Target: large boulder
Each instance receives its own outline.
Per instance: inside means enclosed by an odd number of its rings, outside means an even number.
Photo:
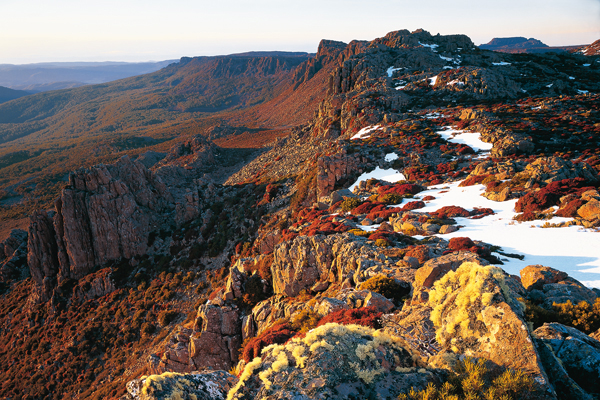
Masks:
[[[429,293],[429,304],[433,309],[430,316],[436,328],[437,341],[444,349],[474,357],[482,357],[504,367],[522,370],[535,378],[547,392],[548,398],[555,398],[555,394],[549,382],[525,322],[523,306],[517,301],[518,296],[506,282],[506,274],[499,268],[466,262],[455,271],[451,271],[435,283],[433,288]]]
[[[193,334],[190,337],[190,342],[189,353],[194,369],[210,368],[228,370],[238,362],[238,350],[242,343],[242,331],[240,315],[240,310],[235,306],[224,306],[220,307],[208,304],[199,306]]]
[[[158,400],[169,399],[192,400],[226,400],[228,391],[239,381],[236,377],[224,371],[215,371],[202,373],[198,372],[184,374],[169,372],[158,375],[152,375],[128,382],[126,386],[128,394],[121,398],[124,400]]]
[[[424,369],[415,361],[418,357],[405,348],[402,342],[396,338],[370,328],[356,325],[327,324],[311,331],[303,338],[296,338],[283,345],[274,345],[267,348],[263,353],[262,357],[258,357],[246,365],[238,383],[229,393],[229,398],[237,400],[249,400],[265,398],[306,400],[319,399],[380,398],[395,398],[401,393],[407,393],[412,387],[417,390],[425,388],[429,382],[439,383],[440,372]]]
[[[548,323],[534,330],[533,335],[539,347],[545,347],[549,352],[544,359],[544,364],[552,365],[554,359],[559,360],[558,364],[566,371],[569,380],[562,376],[559,382],[553,382],[554,385],[560,387],[563,391],[581,388],[587,392],[587,396],[583,396],[577,390],[577,397],[568,397],[572,398],[598,398],[600,394],[600,342],[574,328],[555,323]],[[570,384],[571,388],[563,388],[564,384],[570,380],[575,381],[576,385]]]
[[[417,287],[425,287],[429,288],[433,286],[434,282],[443,277],[449,271],[454,271],[465,262],[474,262],[480,265],[488,265],[489,263],[474,253],[467,251],[458,251],[428,260],[423,266],[416,271],[414,286]]]
[[[529,290],[536,289],[542,289],[545,284],[553,284],[562,281],[568,277],[566,273],[552,268],[540,265],[530,265],[523,268],[520,272],[522,286]]]
[[[585,219],[585,220],[592,221],[600,218],[600,201],[594,198],[592,198],[586,203],[580,207],[577,211],[578,215]]]

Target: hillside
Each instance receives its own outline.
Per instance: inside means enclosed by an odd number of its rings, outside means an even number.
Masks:
[[[514,399],[594,399],[600,395],[600,253],[597,247],[600,223],[600,61],[598,57],[567,53],[511,54],[478,49],[467,36],[400,30],[371,41],[322,41],[316,55],[259,54],[185,59],[156,73],[101,86],[36,95],[9,103],[18,116],[0,107],[15,126],[44,120],[47,134],[28,133],[4,144],[70,141],[70,152],[84,152],[89,140],[105,140],[106,155],[64,162],[65,166],[81,163],[49,191],[31,178],[14,186],[48,197],[47,205],[29,213],[27,230],[13,230],[0,245],[0,397],[31,399],[337,399],[501,398]],[[98,109],[84,140],[73,142],[63,129],[79,129],[74,117],[95,104]],[[39,155],[22,150],[12,153],[3,170],[24,178],[25,165]],[[120,148],[101,127],[108,121],[124,134]],[[173,116],[149,127],[132,123],[156,115]]]
[[[0,103],[1,103],[19,98],[31,94],[31,93],[25,91],[19,90],[15,90],[5,87],[0,86]]]

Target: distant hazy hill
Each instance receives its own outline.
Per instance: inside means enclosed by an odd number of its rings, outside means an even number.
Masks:
[[[568,51],[582,46],[565,46],[551,47],[534,38],[516,37],[510,37],[508,38],[494,38],[489,43],[480,45],[479,48],[482,49],[508,53],[536,53],[553,52]]]
[[[16,90],[0,86],[0,103],[19,98],[30,94],[30,93],[20,90]]]
[[[174,60],[168,60],[157,62],[132,63],[118,62],[90,62],[44,63],[17,65],[7,64],[0,64],[0,85],[15,89],[37,92],[70,88],[91,84],[103,83],[138,75],[154,72],[174,62]]]

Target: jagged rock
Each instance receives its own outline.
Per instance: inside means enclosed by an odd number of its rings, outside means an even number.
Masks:
[[[331,313],[344,309],[348,309],[349,307],[346,301],[335,298],[324,297],[326,298],[322,298],[320,302],[316,308],[316,312],[321,316],[325,316]]]
[[[336,234],[327,236],[317,235],[308,237],[304,236],[297,237],[292,241],[284,242],[276,246],[274,253],[274,260],[271,268],[273,279],[273,289],[276,294],[284,294],[290,297],[298,295],[302,290],[312,287],[316,282],[326,280],[330,282],[343,282],[348,279],[352,279],[356,271],[364,271],[376,265],[382,265],[385,259],[380,250],[368,245],[362,240],[351,239],[349,234]]]
[[[522,285],[528,290],[537,289],[541,289],[545,284],[556,283],[562,281],[568,277],[566,273],[552,268],[540,265],[530,265],[520,270],[521,281]]]
[[[37,211],[30,217],[30,221],[28,237],[28,263],[31,275],[37,287],[34,287],[34,294],[37,300],[42,302],[47,301],[51,298],[52,292],[56,284],[56,278],[59,272],[58,249],[54,228],[52,221],[52,214],[48,215],[45,211]]]
[[[260,334],[265,329],[272,325],[276,320],[284,318],[290,318],[296,311],[304,309],[307,306],[305,302],[295,301],[291,302],[287,301],[283,301],[285,297],[281,295],[275,295],[268,299],[258,303],[252,310],[252,315],[256,328],[256,334]]]
[[[412,386],[416,390],[422,389],[430,382],[439,382],[442,375],[437,371],[420,368],[411,352],[397,339],[384,333],[375,334],[373,329],[356,325],[327,324],[311,331],[302,339],[295,339],[285,345],[275,345],[264,352],[263,356],[246,365],[242,378],[229,394],[232,400],[249,400],[267,397],[271,399],[291,399],[304,400],[325,398],[332,399],[365,398],[395,398],[401,393],[408,392]]]
[[[415,287],[419,287],[423,286],[429,288],[433,286],[434,282],[443,277],[449,271],[454,271],[465,262],[473,262],[482,265],[488,265],[489,263],[474,253],[466,251],[459,251],[431,259],[420,268],[416,270],[414,283]]]
[[[542,306],[548,309],[552,309],[552,305],[554,302],[559,303],[563,303],[570,301],[574,304],[584,301],[593,304],[598,295],[593,291],[578,281],[570,277],[569,277],[564,280],[557,283],[547,284],[543,286],[541,290],[532,290],[529,294],[529,298],[537,302],[541,303]]]
[[[238,350],[242,342],[241,336],[242,336],[240,316],[240,310],[234,306],[224,306],[220,307],[211,305],[201,305],[198,309],[197,317],[192,336],[190,336],[190,346],[189,351],[191,359],[195,369],[208,368],[229,370],[233,365],[237,364]]]
[[[27,241],[28,235],[26,231],[19,229],[13,229],[5,240],[0,243],[0,280],[21,279],[25,278],[26,274],[27,248]]]
[[[592,197],[587,203],[581,206],[577,211],[578,215],[585,219],[589,221],[593,221],[600,218],[600,201]]]
[[[574,328],[562,325],[558,323],[547,323],[536,329],[533,334],[540,346],[546,346],[550,351],[552,356],[556,357],[570,378],[588,393],[587,398],[597,398],[600,393],[600,342],[579,331]]]
[[[225,400],[230,389],[237,383],[238,379],[234,376],[224,371],[216,371],[203,373],[197,372],[185,374],[168,372],[158,375],[152,375],[144,378],[131,381],[126,385],[129,396],[128,400],[157,400],[170,399],[193,400]]]
[[[190,337],[193,332],[192,330],[179,326],[175,332],[171,334],[167,341],[161,358],[157,360],[153,359],[151,361],[151,370],[152,374],[157,375],[167,372],[171,372],[184,373],[193,371],[193,366],[190,357]]]
[[[244,283],[246,280],[246,274],[244,268],[244,259],[240,259],[230,268],[230,272],[226,284],[224,294],[223,296],[224,300],[232,300],[235,298],[241,298],[244,292]]]
[[[444,348],[460,354],[464,354],[475,357],[483,357],[501,366],[522,370],[534,377],[547,393],[548,398],[557,398],[547,378],[537,351],[528,332],[521,304],[517,300],[518,295],[511,290],[505,282],[505,273],[497,267],[483,266],[471,262],[462,264],[456,271],[449,272],[437,282],[429,293],[429,305],[433,308],[431,319],[436,327],[436,336],[439,344]]]
[[[77,285],[73,288],[72,299],[75,301],[83,302],[104,296],[116,290],[114,282],[112,278],[112,272],[110,268],[105,268],[89,275],[79,281]]]
[[[37,286],[34,290],[42,301],[49,299],[55,285],[66,279],[81,279],[97,266],[122,257],[129,258],[146,253],[149,234],[171,218],[175,201],[167,186],[154,174],[146,169],[143,165],[125,156],[113,165],[99,165],[89,169],[83,169],[70,174],[68,185],[62,192],[56,203],[57,213],[49,215],[41,210],[31,217],[28,246],[28,264]]]
[[[366,162],[358,154],[348,155],[344,148],[342,151],[336,155],[320,157],[317,162],[317,198],[330,195],[335,187],[336,182],[340,181],[359,169],[359,164]],[[338,193],[335,197],[337,199],[342,194]]]
[[[147,151],[139,156],[136,160],[137,161],[143,164],[146,168],[150,169],[151,168],[166,157],[166,153],[162,153],[153,151]]]
[[[554,156],[552,157],[541,157],[528,164],[523,171],[518,175],[523,175],[534,181],[549,183],[565,179],[583,178],[588,181],[594,181],[598,180],[598,173],[591,166],[584,162],[580,163],[574,163],[569,160]]]
[[[254,337],[256,334],[256,326],[254,322],[254,319],[252,314],[243,317],[242,322],[242,340],[246,340],[248,338]]]

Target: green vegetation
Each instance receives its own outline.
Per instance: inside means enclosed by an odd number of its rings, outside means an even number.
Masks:
[[[569,300],[564,303],[553,303],[552,310],[548,310],[530,301],[526,301],[526,307],[525,316],[527,320],[533,323],[534,329],[546,323],[556,322],[573,327],[587,334],[588,334],[600,329],[600,297],[592,305],[584,300],[575,305]]]
[[[396,280],[383,275],[376,275],[361,284],[359,289],[363,290],[366,289],[380,294],[387,298],[394,300],[395,304],[399,304],[410,294],[410,287],[403,286],[396,282]]]

